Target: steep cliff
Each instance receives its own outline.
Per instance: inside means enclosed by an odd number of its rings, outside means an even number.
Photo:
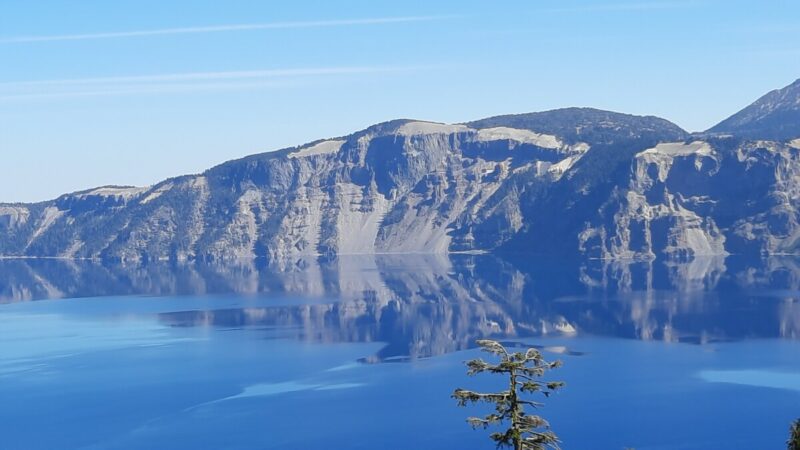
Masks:
[[[301,147],[257,155],[219,165],[202,174],[171,179],[148,188],[106,187],[62,196],[54,201],[35,205],[5,205],[0,210],[0,226],[5,230],[0,246],[1,254],[101,258],[129,260],[147,259],[232,258],[260,256],[275,258],[301,254],[350,254],[400,252],[443,253],[452,250],[490,250],[511,237],[522,225],[516,184],[552,184],[589,150],[592,144],[550,134],[500,126],[485,128],[404,120],[377,125],[346,137],[315,142]],[[671,125],[669,138],[684,133]]]
[[[800,252],[800,186],[798,182],[800,82],[770,94],[705,133],[692,136],[666,120],[581,108],[496,117],[460,124],[399,120],[376,125],[351,135],[230,161],[200,174],[173,178],[146,188],[110,186],[69,194],[45,203],[0,205],[0,255],[138,260],[224,259],[262,257],[277,259],[299,255],[402,253],[442,253],[460,251],[491,251],[552,253],[601,258],[684,258],[731,253],[775,254]]]

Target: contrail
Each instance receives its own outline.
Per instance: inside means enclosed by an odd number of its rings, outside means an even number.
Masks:
[[[0,82],[0,88],[38,86],[115,84],[124,83],[178,82],[185,81],[199,81],[237,79],[334,75],[409,71],[442,67],[435,65],[419,66],[357,66],[275,69],[236,71],[174,73],[150,75],[117,76],[109,77],[79,78],[18,81]]]
[[[40,80],[0,82],[0,101],[43,98],[80,97],[133,94],[138,93],[169,93],[219,90],[264,88],[286,86],[330,76],[377,74],[384,74],[443,69],[447,65],[410,65],[408,66],[356,66],[272,69],[239,71],[201,72],[170,73],[164,74]]]
[[[262,80],[260,81],[243,81],[183,84],[153,84],[112,86],[108,88],[93,90],[80,90],[45,92],[33,92],[5,95],[0,92],[0,101],[34,99],[112,96],[138,94],[175,93],[231,90],[273,88],[290,86],[294,82],[288,81],[272,81]]]
[[[666,1],[644,2],[617,3],[603,4],[595,4],[548,8],[540,10],[540,12],[576,13],[585,12],[614,12],[637,11],[648,11],[670,9],[677,9],[697,7],[703,5],[704,1],[688,0],[683,1]]]
[[[21,36],[0,38],[0,44],[28,43],[41,42],[93,40],[155,36],[164,35],[190,34],[279,29],[308,28],[337,27],[371,25],[402,23],[444,20],[458,16],[406,16],[404,17],[392,17],[353,19],[282,22],[248,24],[238,24],[144,30],[57,35]]]

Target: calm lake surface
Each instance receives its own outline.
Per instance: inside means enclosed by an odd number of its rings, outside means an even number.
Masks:
[[[800,416],[800,259],[709,258],[686,263],[569,261],[534,258],[453,255],[447,256],[358,256],[326,260],[304,259],[279,263],[105,265],[89,262],[49,260],[1,260],[0,269],[0,449],[493,449],[485,431],[471,431],[464,418],[489,412],[485,407],[458,408],[449,395],[457,387],[485,390],[502,390],[505,381],[488,376],[466,377],[463,361],[479,356],[473,342],[480,337],[540,347],[548,358],[565,361],[552,377],[568,384],[541,412],[563,440],[563,449],[783,449],[790,421]]]

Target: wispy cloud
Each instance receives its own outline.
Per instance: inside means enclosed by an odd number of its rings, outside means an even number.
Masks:
[[[173,73],[163,74],[105,77],[0,82],[0,100],[13,100],[47,98],[103,96],[137,94],[190,92],[223,90],[250,89],[284,87],[335,76],[374,74],[388,74],[445,68],[440,64],[426,66],[363,66],[275,69],[236,71]]]
[[[75,34],[0,37],[0,44],[7,44],[64,41],[94,40],[144,37],[166,35],[193,34],[280,29],[290,29],[357,26],[406,23],[444,20],[459,17],[454,15],[442,16],[419,16],[387,17],[352,19],[280,22],[245,24],[236,24],[140,30]]]
[[[644,11],[689,8],[701,6],[704,2],[698,1],[685,0],[687,1],[647,1],[620,3],[594,4],[584,4],[543,9],[539,12],[575,13],[586,12],[607,12]]]
[[[126,76],[40,80],[0,82],[0,88],[7,87],[39,86],[44,85],[71,85],[137,83],[166,82],[195,81],[265,78],[302,76],[315,76],[388,72],[432,67],[434,66],[351,66],[347,67],[334,67],[274,69],[239,71],[197,72]]]
[[[59,91],[45,91],[4,94],[0,93],[0,101],[70,98],[79,97],[93,97],[114,96],[138,94],[166,94],[171,93],[196,92],[253,89],[288,87],[299,83],[286,80],[282,81],[271,81],[263,80],[250,82],[226,82],[179,84],[157,84],[112,86]]]
[[[763,48],[749,48],[737,49],[735,52],[749,57],[764,58],[780,58],[795,57],[800,55],[800,48],[782,47],[767,48],[761,47]]]

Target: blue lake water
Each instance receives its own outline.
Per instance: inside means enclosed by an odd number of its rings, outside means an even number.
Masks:
[[[467,377],[462,362],[480,355],[473,341],[489,337],[513,345],[538,346],[548,358],[565,362],[551,377],[568,383],[564,390],[547,400],[542,412],[562,440],[564,449],[783,449],[790,421],[800,416],[800,259],[780,258],[757,260],[712,258],[683,263],[578,261],[457,255],[353,257],[325,260],[304,259],[279,263],[105,265],[89,262],[46,260],[3,260],[0,269],[0,449],[375,449],[493,449],[485,431],[470,429],[464,418],[489,412],[483,407],[458,408],[449,395],[457,387],[485,390],[502,389],[505,381],[488,376]]]

